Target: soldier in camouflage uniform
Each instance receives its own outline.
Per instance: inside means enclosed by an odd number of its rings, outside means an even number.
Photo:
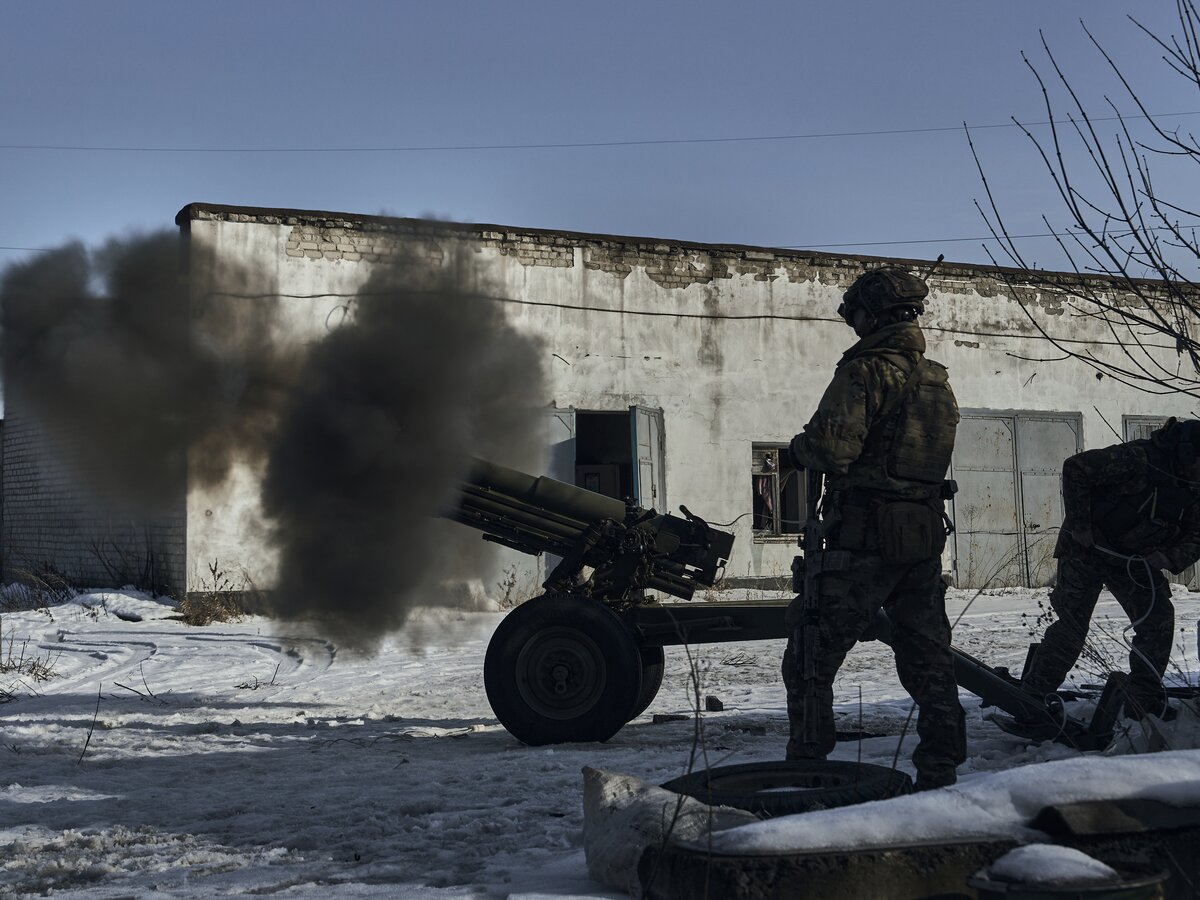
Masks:
[[[827,485],[821,508],[826,550],[849,550],[852,563],[842,571],[824,571],[818,577],[816,705],[819,715],[816,744],[805,741],[801,647],[795,629],[804,605],[800,596],[788,610],[790,638],[783,665],[791,729],[787,758],[824,758],[836,745],[832,684],[841,664],[882,606],[892,622],[891,637],[899,679],[919,706],[917,729],[920,740],[913,757],[921,790],[955,783],[957,766],[965,759],[965,722],[954,676],[940,559],[947,533],[944,514],[945,480],[959,415],[943,366],[925,359],[926,338],[916,322],[928,291],[924,281],[901,269],[887,267],[867,272],[849,288],[838,311],[861,339],[845,352],[814,416],[789,447],[795,465],[826,473]]]
[[[1100,590],[1108,587],[1131,620],[1134,633],[1130,657],[1131,678],[1125,712],[1137,718],[1147,713],[1162,715],[1167,711],[1162,680],[1173,642],[1174,612],[1169,587],[1161,569],[1179,573],[1200,558],[1200,421],[1172,419],[1149,438],[1083,452],[1064,461],[1062,485],[1065,518],[1056,546],[1057,580],[1049,601],[1058,619],[1048,628],[1021,680],[1024,690],[1057,706],[1056,692],[1081,654]]]

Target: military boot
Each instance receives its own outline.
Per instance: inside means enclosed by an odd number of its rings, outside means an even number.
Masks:
[[[787,761],[806,760],[824,760],[827,755],[823,753],[810,741],[806,741],[803,736],[803,724],[792,721],[790,731],[790,736],[787,744],[785,757]]]
[[[956,768],[939,768],[927,770],[919,770],[914,789],[918,792],[936,789],[953,785],[957,782]]]
[[[1067,721],[1062,698],[1055,694],[1051,694],[1036,699],[1042,704],[1039,709],[1032,704],[1023,707],[1011,717],[1017,733],[1024,737],[1036,741],[1054,740],[1062,733]]]

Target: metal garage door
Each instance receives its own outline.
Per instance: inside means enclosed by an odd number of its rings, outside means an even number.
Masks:
[[[1019,535],[1014,471],[1016,454],[1015,426],[1012,419],[964,415],[957,432],[952,474],[959,489],[952,506],[956,529],[953,542],[957,585],[965,587],[976,587],[984,585],[1007,586],[1023,584],[1024,576],[1019,560]]]
[[[1082,449],[1082,430],[1080,414],[998,413],[965,411],[957,436],[952,472],[960,487],[952,507],[957,530],[952,543],[957,584],[964,587],[1040,586],[1049,583],[1054,574],[1053,548],[1062,519],[1060,480],[1062,461]]]

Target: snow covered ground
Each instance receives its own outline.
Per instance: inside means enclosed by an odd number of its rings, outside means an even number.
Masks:
[[[495,722],[484,694],[481,661],[500,613],[423,609],[372,658],[354,657],[326,640],[290,635],[276,623],[257,617],[199,628],[183,625],[172,606],[128,592],[88,594],[51,608],[0,613],[0,664],[31,657],[48,663],[55,676],[41,682],[11,671],[0,678],[11,699],[0,705],[0,893],[55,893],[63,897],[206,896],[255,892],[284,896],[523,897],[621,897],[587,877],[581,842],[581,768],[586,765],[660,782],[686,771],[693,746],[691,721],[652,723],[654,713],[692,713],[688,659],[682,649],[668,648],[665,685],[650,709],[607,743],[537,748],[522,746]],[[782,647],[777,641],[694,647],[705,693],[721,698],[725,711],[703,714],[703,748],[709,765],[779,759],[786,741],[787,723],[778,673]],[[882,735],[839,744],[836,757],[891,765],[910,707],[884,646],[864,643],[852,652],[837,684],[843,730]],[[1044,591],[994,590],[977,597],[955,628],[956,646],[991,663],[1019,670]],[[994,771],[1081,755],[1057,744],[1030,746],[985,721],[974,698],[966,693],[970,758],[961,771],[961,787],[981,788]],[[1176,594],[1179,643],[1172,669],[1197,679],[1197,595]],[[1120,666],[1126,665],[1116,640],[1127,621],[1107,594],[1096,614]],[[975,594],[951,591],[952,621]],[[899,749],[899,765],[909,772],[910,734]]]

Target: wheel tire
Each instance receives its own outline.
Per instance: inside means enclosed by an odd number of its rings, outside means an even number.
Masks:
[[[642,662],[635,639],[617,615],[598,602],[563,594],[545,594],[519,605],[502,620],[491,640],[485,656],[484,679],[487,697],[499,721],[516,739],[531,745],[608,740],[631,718],[629,714],[642,694]]]
[[[771,816],[776,816],[838,807],[910,793],[913,787],[911,778],[906,774],[882,766],[823,760],[800,760],[742,764],[697,771],[672,780],[662,785],[666,789],[692,797],[710,805],[723,805]]]
[[[642,683],[639,695],[628,720],[634,719],[646,710],[653,701],[660,689],[664,678],[665,664],[664,649],[660,646],[644,645],[640,647]]]

